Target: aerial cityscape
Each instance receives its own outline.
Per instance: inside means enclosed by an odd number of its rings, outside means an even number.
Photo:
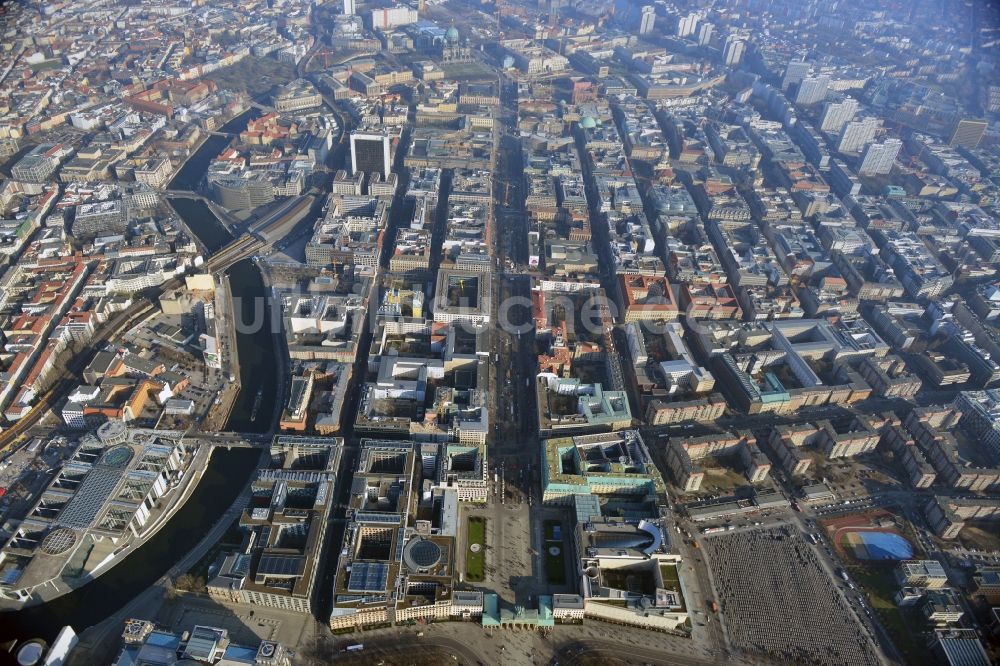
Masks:
[[[1000,663],[1000,3],[984,0],[139,0],[1,3],[0,82],[0,662],[27,666],[318,665],[900,665],[983,666]]]

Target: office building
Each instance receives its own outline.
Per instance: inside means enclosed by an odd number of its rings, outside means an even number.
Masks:
[[[1000,112],[1000,86],[992,85],[988,88],[987,112],[994,113]]]
[[[824,132],[839,133],[845,124],[853,120],[859,109],[859,104],[853,97],[846,97],[841,100],[827,102],[825,106],[821,121],[820,129]]]
[[[350,140],[352,173],[356,175],[359,171],[369,174],[377,173],[385,177],[391,172],[391,138],[386,134],[382,134],[359,132],[352,132]]]
[[[928,620],[939,627],[959,622],[964,614],[958,595],[954,589],[948,587],[936,590],[927,590],[919,606],[920,613]]]
[[[279,427],[283,430],[302,431],[306,429],[309,405],[313,390],[314,382],[314,374],[308,371],[304,376],[295,376],[291,378],[291,388],[286,406],[282,413]]]
[[[134,176],[136,181],[155,188],[162,187],[168,183],[173,172],[172,166],[169,160],[164,158],[150,158],[145,160],[134,169]]]
[[[20,604],[45,598],[48,590],[72,587],[93,576],[99,563],[86,555],[96,542],[123,550],[139,542],[151,523],[163,516],[164,507],[181,491],[180,482],[186,475],[199,441],[185,438],[176,432],[130,429],[121,420],[108,420],[95,431],[84,436],[45,488],[36,497],[24,517],[5,540],[0,551],[0,593],[9,603]]]
[[[831,79],[825,75],[812,77],[806,77],[801,80],[795,100],[796,104],[804,106],[814,105],[825,100]]]
[[[845,124],[841,132],[837,150],[842,153],[860,153],[864,147],[873,141],[877,132],[881,127],[881,119],[874,117],[868,117],[852,121]]]
[[[334,631],[386,624],[480,617],[483,613],[482,593],[455,590],[453,584],[456,568],[456,538],[459,528],[459,499],[449,471],[455,465],[482,470],[482,461],[467,458],[467,452],[451,451],[445,456],[438,444],[417,444],[413,442],[363,439],[357,465],[353,475],[345,529],[333,585],[333,605],[328,624]],[[485,492],[484,473],[478,478]]]
[[[252,484],[252,498],[239,519],[240,528],[248,535],[240,549],[230,555],[207,585],[209,596],[218,599],[303,613],[310,613],[318,588],[317,562],[321,559],[334,493],[336,475],[343,449],[343,439],[289,436],[279,435],[272,441],[270,449],[272,464],[266,469],[258,470]]]
[[[882,143],[871,143],[864,151],[858,171],[859,175],[884,175],[890,173],[903,143],[898,139],[890,138]]]
[[[987,122],[983,120],[964,119],[959,121],[956,126],[949,142],[951,146],[962,146],[968,148],[976,148],[979,144],[985,134],[987,127]]]
[[[895,573],[897,581],[901,586],[923,587],[930,589],[940,589],[945,587],[948,581],[946,572],[938,560],[907,560],[900,563]]]
[[[954,628],[949,628],[934,629],[934,654],[940,658],[940,662],[952,666],[988,666],[992,663],[974,629]]]
[[[158,627],[151,621],[132,618],[126,621],[122,635],[124,646],[112,666],[154,665],[161,666],[193,663],[226,666],[290,666],[294,652],[287,650],[281,643],[269,640],[253,641],[246,645],[241,645],[231,638],[227,629],[203,625],[195,625],[191,630],[177,631]],[[45,664],[62,662],[53,662],[46,660]]]
[[[484,324],[489,322],[492,287],[491,274],[487,272],[466,271],[448,268],[440,268],[438,275],[434,306],[434,322],[465,322],[473,324]]]
[[[370,14],[372,27],[375,30],[389,30],[399,27],[416,23],[418,19],[418,13],[416,9],[403,5],[386,8],[373,9]]]
[[[745,41],[738,37],[730,35],[726,40],[723,55],[725,64],[733,66],[739,64],[742,60],[745,49]]]
[[[976,438],[980,442],[990,449],[994,455],[1000,457],[1000,391],[993,389],[984,391],[961,391],[955,401],[955,407],[963,413],[960,425]]]
[[[214,201],[224,207],[231,210],[244,210],[258,207],[274,200],[274,188],[270,181],[263,177],[256,176],[238,177],[210,179],[211,187],[211,196]]]
[[[83,204],[76,207],[72,230],[73,236],[78,239],[89,238],[102,234],[117,233],[123,233],[127,228],[127,211],[121,199]]]
[[[555,25],[558,20],[558,11],[562,5],[562,0],[548,0],[548,20],[550,25]]]
[[[356,12],[356,4],[355,0],[343,0],[343,14],[346,16],[353,16]]]
[[[996,606],[1000,605],[1000,567],[994,566],[990,567],[979,567],[973,577],[973,590],[976,597],[983,596],[990,605]]]
[[[11,169],[11,175],[13,179],[26,182],[37,183],[45,182],[57,169],[62,159],[72,154],[72,150],[60,144],[41,144],[34,148],[20,159]]]

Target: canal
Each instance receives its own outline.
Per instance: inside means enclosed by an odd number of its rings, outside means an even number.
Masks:
[[[275,404],[279,399],[279,362],[275,357],[275,336],[280,334],[280,328],[272,316],[274,305],[257,266],[248,258],[234,265],[229,271],[229,278],[234,300],[234,316],[237,328],[237,349],[239,358],[241,390],[232,409],[226,427],[229,431],[261,433],[271,431],[275,417]]]
[[[187,226],[198,238],[209,256],[213,254],[233,240],[233,236],[218,219],[203,200],[178,197],[172,197],[168,199],[171,206],[184,221]]]
[[[214,451],[200,481],[188,500],[157,534],[97,579],[50,602],[15,612],[0,613],[0,642],[39,637],[51,642],[63,625],[71,625],[77,633],[113,614],[154,583],[198,543],[234,501],[256,467],[260,457],[260,450],[242,449]],[[258,268],[250,258],[233,265],[229,272],[236,319],[241,388],[226,427],[230,431],[262,433],[272,430],[279,387],[269,293]],[[170,202],[211,254],[231,240],[231,235],[202,201],[174,197]]]

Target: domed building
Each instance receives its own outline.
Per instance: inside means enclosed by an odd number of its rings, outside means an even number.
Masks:
[[[583,129],[593,129],[597,127],[597,121],[594,117],[590,116],[586,116],[581,119],[580,124]]]
[[[446,32],[442,49],[442,62],[447,63],[473,62],[473,60],[469,46],[463,45],[460,33],[455,26],[450,26]]]

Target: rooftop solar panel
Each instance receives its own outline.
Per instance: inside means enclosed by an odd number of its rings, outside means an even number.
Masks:
[[[388,564],[377,562],[355,562],[352,567],[348,584],[348,589],[352,591],[384,591],[386,588],[388,573]]]
[[[260,559],[257,571],[257,575],[284,576],[297,576],[302,574],[304,567],[304,558],[299,556],[290,556],[266,555]]]

